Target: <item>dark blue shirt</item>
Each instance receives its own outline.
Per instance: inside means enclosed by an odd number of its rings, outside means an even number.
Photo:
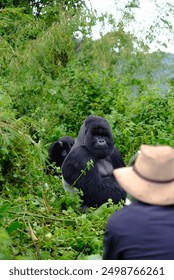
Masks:
[[[108,260],[174,260],[174,206],[159,206],[151,205],[135,201],[130,206],[125,206],[120,210],[114,213],[108,221],[104,237],[104,252],[103,259]]]

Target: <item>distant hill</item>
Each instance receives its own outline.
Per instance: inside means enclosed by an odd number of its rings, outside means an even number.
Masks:
[[[162,91],[170,89],[169,88],[169,84],[172,85],[174,85],[174,54],[170,53],[165,53],[161,60],[161,64],[157,67],[159,68],[152,69],[152,74],[154,78],[155,81],[159,81],[160,87]]]

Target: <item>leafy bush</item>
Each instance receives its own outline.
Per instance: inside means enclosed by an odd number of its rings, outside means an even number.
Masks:
[[[143,93],[139,96],[128,99],[127,97],[123,95],[118,97],[110,117],[108,118],[113,128],[113,132],[115,136],[117,143],[125,157],[126,162],[128,162],[130,158],[139,148],[141,144],[149,144],[153,145],[162,144],[173,146],[174,144],[173,130],[174,102],[174,94],[173,92],[162,95],[160,94],[159,90],[153,91]]]
[[[32,185],[41,180],[42,176],[44,159],[44,153],[42,153],[41,143],[35,143],[29,135],[27,131],[27,123],[22,119],[15,119],[13,114],[8,111],[0,112],[0,144],[1,148],[0,153],[0,167],[1,165],[0,174],[0,183],[2,187],[10,183],[15,186],[19,191],[22,184],[22,190],[28,192],[28,188]]]
[[[108,218],[115,210],[120,208],[123,205],[115,206],[111,203],[103,205],[96,210],[92,209],[85,214],[79,213],[80,200],[78,195],[65,195],[61,189],[59,191],[55,190],[49,185],[45,185],[45,189],[39,195],[39,190],[36,194],[32,193],[17,197],[9,204],[6,200],[1,198],[0,206],[3,210],[6,206],[6,210],[2,214],[4,220],[2,225],[6,228],[9,235],[11,253],[8,258],[15,259],[85,259],[92,255],[98,255],[101,259],[103,252],[103,235],[106,222]],[[1,248],[0,250],[2,253],[4,249]]]

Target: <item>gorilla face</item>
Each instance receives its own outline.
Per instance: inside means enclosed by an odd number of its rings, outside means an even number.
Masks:
[[[51,163],[55,162],[57,167],[58,165],[60,168],[64,160],[68,154],[72,147],[74,143],[74,139],[72,137],[68,136],[63,136],[65,137],[62,137],[56,141],[52,143],[49,149],[49,155],[50,163]]]
[[[113,138],[110,127],[106,120],[102,119],[104,118],[89,116],[86,120],[85,125],[86,130],[85,133],[85,145],[89,151],[95,158],[96,159],[101,159],[106,157],[110,155],[114,147],[114,143]]]
[[[63,149],[61,152],[62,159],[63,158],[65,158],[66,157],[68,153],[66,149]]]
[[[71,137],[68,138],[67,136],[65,137],[60,138],[63,140],[58,140],[57,143],[57,151],[58,151],[57,155],[59,155],[59,152],[63,161],[64,158],[65,160],[65,158],[71,149],[74,143],[74,139],[69,138]]]

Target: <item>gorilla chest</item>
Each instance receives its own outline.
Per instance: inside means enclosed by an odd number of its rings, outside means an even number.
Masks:
[[[113,169],[113,167],[110,161],[108,160],[110,159],[100,159],[102,160],[98,160],[97,163],[98,170],[101,176],[103,177],[112,175]]]

